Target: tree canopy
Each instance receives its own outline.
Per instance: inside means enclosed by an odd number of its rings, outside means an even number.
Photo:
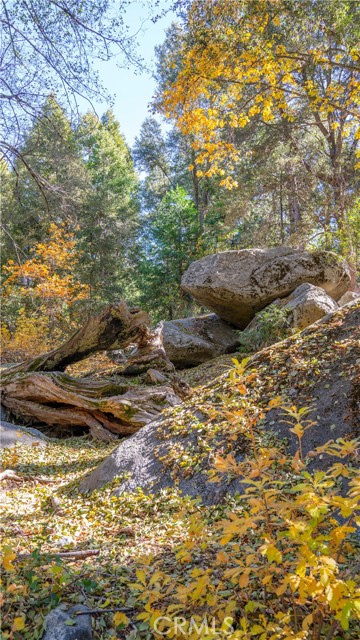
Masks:
[[[245,127],[258,114],[265,123],[274,123],[278,118],[290,123],[300,118],[309,126],[316,126],[326,140],[335,163],[344,137],[359,137],[359,76],[360,72],[358,42],[360,15],[358,3],[350,1],[284,2],[280,0],[261,0],[255,3],[244,0],[235,3],[227,0],[194,0],[189,10],[186,23],[186,37],[181,50],[181,63],[174,80],[169,80],[158,98],[158,104],[167,117],[174,118],[182,133],[194,136],[193,145],[195,149],[203,148],[200,158],[204,166],[209,158],[214,159],[209,175],[217,172],[224,176],[222,183],[230,188],[236,184],[229,159],[235,161],[240,157],[236,146],[227,132]],[[170,56],[169,64],[176,69],[179,60]]]
[[[2,0],[1,5],[0,92],[0,149],[5,158],[13,164],[15,157],[20,157],[25,166],[35,175],[40,183],[46,186],[46,178],[36,172],[22,151],[23,137],[29,123],[40,115],[44,104],[49,94],[55,94],[67,110],[76,116],[79,112],[78,100],[86,99],[90,107],[93,99],[101,95],[109,98],[94,67],[95,59],[108,60],[114,55],[120,53],[122,64],[139,64],[135,51],[135,34],[131,34],[124,20],[125,10],[129,1],[95,0],[80,3],[72,0]]]

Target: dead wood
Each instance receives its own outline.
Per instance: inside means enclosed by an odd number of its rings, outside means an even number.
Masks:
[[[124,375],[140,375],[146,372],[150,369],[156,369],[164,372],[171,373],[175,371],[175,367],[168,358],[162,343],[162,337],[159,330],[149,332],[138,342],[135,350],[127,356],[119,370]]]
[[[60,557],[66,559],[80,559],[85,558],[91,556],[97,556],[101,553],[99,549],[89,549],[87,550],[76,550],[64,552],[51,552],[48,554],[46,554],[46,557],[50,555],[55,557]],[[15,561],[19,561],[33,557],[32,554],[20,554],[16,557]]]
[[[7,469],[0,473],[0,483],[4,480],[8,480],[9,479],[17,482],[21,482],[24,478],[19,477],[13,470]]]
[[[149,422],[157,417],[165,406],[174,406],[181,401],[170,385],[145,388],[131,388],[118,385],[106,380],[75,379],[64,373],[56,372],[49,373],[38,372],[34,373],[19,373],[2,388],[2,402],[12,413],[27,420],[53,426],[66,433],[77,427],[87,429],[95,438],[109,442],[117,435],[130,435]]]
[[[0,473],[0,482],[4,480],[12,480],[18,482],[22,482],[28,480],[42,484],[50,484],[55,483],[55,480],[50,479],[41,477],[42,476],[17,475],[16,472],[10,469],[6,469]]]
[[[66,342],[50,352],[9,368],[3,374],[3,379],[7,380],[13,375],[18,372],[53,371],[64,371],[67,366],[83,359],[96,352],[123,348],[133,343],[144,342],[148,333],[149,316],[138,308],[128,308],[125,302],[121,301],[118,305],[109,306],[101,314],[89,318],[85,325],[81,328]]]
[[[179,403],[182,396],[180,388],[171,380],[161,386],[138,388],[125,384],[119,384],[107,379],[74,378],[62,372],[65,367],[86,357],[93,352],[125,347],[130,344],[137,344],[138,348],[128,364],[139,364],[147,370],[155,362],[160,364],[162,369],[173,372],[173,366],[167,358],[158,336],[148,329],[149,317],[138,309],[129,309],[123,301],[116,306],[109,307],[101,314],[92,318],[64,344],[48,353],[8,369],[2,375],[2,403],[13,414],[28,422],[48,425],[65,434],[87,430],[97,439],[110,442],[118,435],[130,435],[149,422],[157,418],[162,409]]]

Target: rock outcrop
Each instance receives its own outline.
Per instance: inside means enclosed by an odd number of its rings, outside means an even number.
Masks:
[[[100,488],[116,478],[122,479],[116,493],[135,492],[139,488],[148,493],[156,493],[175,484],[184,494],[194,497],[201,495],[205,503],[217,503],[224,493],[224,488],[209,482],[207,477],[201,473],[187,476],[185,474],[176,481],[172,469],[166,463],[170,450],[174,447],[181,447],[184,438],[174,433],[168,432],[162,418],[146,426],[133,436],[123,441],[104,462],[82,481],[80,488],[81,492],[87,493]],[[197,432],[190,430],[185,444],[196,449],[198,442]],[[164,429],[166,434],[164,439]]]
[[[306,282],[295,289],[291,295],[285,298],[276,300],[264,310],[257,314],[242,333],[241,338],[242,343],[246,344],[251,336],[261,338],[261,319],[267,310],[271,310],[275,307],[283,310],[284,316],[282,320],[283,324],[282,329],[291,329],[302,330],[309,326],[329,313],[337,310],[340,306],[322,289]]]
[[[216,453],[224,457],[229,453],[239,460],[243,459],[249,441],[236,427],[241,417],[234,419],[237,410],[241,405],[242,389],[236,398],[236,392],[225,374],[209,387],[198,389],[191,399],[121,443],[105,461],[82,481],[81,491],[90,492],[119,477],[115,493],[132,492],[140,488],[147,492],[154,492],[176,485],[185,495],[200,496],[204,503],[217,503],[228,492],[239,490],[239,481],[210,482],[208,472],[213,466]],[[253,356],[248,365],[248,371],[252,372],[248,386],[248,395],[255,411],[267,406],[268,402],[277,395],[287,398],[287,403],[294,403],[298,407],[309,407],[309,395],[313,406],[307,419],[314,420],[314,426],[305,432],[302,443],[304,455],[332,439],[359,436],[360,386],[357,345],[360,320],[360,304],[339,309],[295,338],[290,337],[275,347],[267,348]],[[295,452],[297,440],[289,430],[291,425],[285,424],[283,411],[279,408],[270,410],[256,428],[259,436],[271,430],[286,441],[291,451]],[[313,462],[321,468],[327,468],[327,457],[323,456]],[[311,353],[316,356],[312,362]]]
[[[45,618],[45,633],[42,640],[92,640],[92,635],[91,616],[87,613],[89,610],[85,605],[74,605],[68,609],[63,605],[59,605],[56,609],[52,610]],[[80,613],[82,615],[76,615]]]
[[[284,300],[283,308],[288,312],[290,325],[297,330],[302,330],[328,314],[338,309],[338,304],[321,288],[308,283],[304,283],[295,289],[291,295]]]
[[[214,314],[196,317],[192,317],[176,320],[163,322],[160,330],[163,344],[166,354],[170,361],[178,368],[182,368],[194,366],[221,355],[235,351],[239,344],[239,338],[237,332]]]
[[[285,247],[280,247],[268,250],[256,249],[233,251],[227,251],[207,256],[191,264],[183,277],[181,287],[202,305],[214,312],[222,319],[240,328],[245,328],[257,313],[276,299],[286,297],[303,283],[309,283],[322,288],[336,301],[349,289],[351,279],[350,270],[347,262],[332,253],[324,251],[308,252]]]

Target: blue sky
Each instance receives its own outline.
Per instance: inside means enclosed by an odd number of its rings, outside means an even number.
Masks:
[[[97,62],[95,67],[99,73],[101,81],[110,94],[114,96],[113,110],[120,123],[121,129],[130,147],[139,133],[142,122],[149,114],[148,105],[155,91],[155,83],[150,73],[146,74],[136,75],[134,69],[119,68],[115,58],[107,62]],[[169,13],[154,24],[148,16],[154,13],[133,1],[129,6],[126,16],[126,22],[129,26],[131,35],[139,30],[143,21],[146,20],[138,36],[139,45],[138,52],[149,67],[154,59],[154,47],[163,42],[167,28],[175,17],[173,13]],[[108,105],[94,102],[94,106],[99,116],[105,111]],[[159,8],[168,6],[168,2],[161,2]]]

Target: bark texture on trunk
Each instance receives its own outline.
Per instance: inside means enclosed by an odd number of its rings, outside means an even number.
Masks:
[[[109,306],[101,314],[89,318],[85,325],[76,332],[69,340],[52,351],[20,364],[9,368],[4,374],[3,379],[7,379],[17,372],[52,371],[64,371],[67,366],[83,359],[95,352],[122,348],[130,344],[142,342],[149,331],[148,327],[150,322],[149,316],[138,308],[128,308],[125,302],[121,301],[118,305]]]
[[[80,427],[88,429],[93,436],[100,440],[111,441],[117,435],[130,435],[149,422],[157,417],[165,406],[174,406],[181,401],[170,385],[141,388],[130,388],[123,385],[117,385],[108,380],[75,379],[63,373],[57,372],[47,373],[36,372],[19,374],[3,388],[2,403],[14,414],[30,421],[42,422],[46,425],[57,427],[58,432],[70,433]]]
[[[138,309],[129,309],[123,301],[117,305],[109,307],[99,315],[91,318],[64,344],[50,352],[10,368],[3,372],[1,384],[2,404],[16,416],[26,421],[55,427],[57,433],[70,433],[88,430],[95,438],[105,441],[111,441],[118,435],[130,435],[149,422],[157,418],[165,407],[177,405],[186,393],[176,376],[160,386],[137,388],[125,383],[117,383],[109,379],[74,378],[63,372],[65,367],[99,351],[123,348],[130,344],[138,344],[137,358],[143,359],[141,367],[145,371],[154,363],[161,363],[165,369],[172,371],[172,367],[159,343],[159,336],[150,332],[148,315]]]

